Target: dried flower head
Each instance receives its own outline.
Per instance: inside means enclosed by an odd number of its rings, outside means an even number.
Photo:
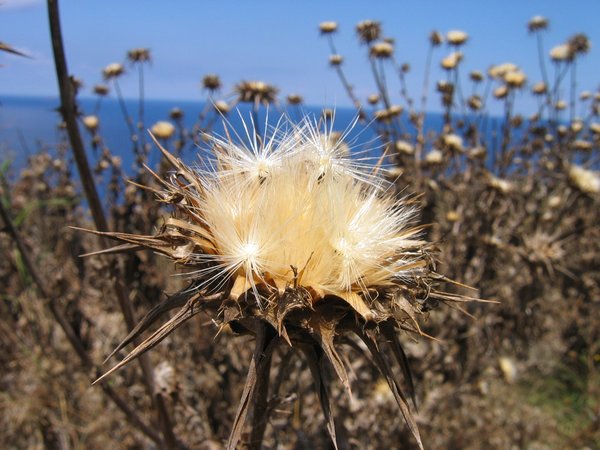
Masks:
[[[444,159],[443,154],[440,150],[436,149],[433,149],[426,155],[425,159],[425,163],[428,165],[438,165],[442,163],[443,163]]]
[[[222,100],[219,100],[214,103],[214,108],[219,114],[223,115],[227,115],[229,112],[231,108],[228,103]]]
[[[288,94],[286,98],[288,104],[293,105],[299,105],[303,103],[303,98],[301,95],[297,94]]]
[[[326,121],[330,121],[334,119],[335,117],[335,113],[333,109],[329,108],[323,108],[321,111],[321,117]]]
[[[169,115],[171,119],[176,120],[183,118],[184,114],[182,109],[178,107],[175,107],[170,110]]]
[[[118,63],[111,63],[104,68],[102,72],[103,76],[105,80],[109,80],[121,76],[124,72],[124,68],[122,64]]]
[[[469,75],[470,78],[473,82],[478,83],[482,81],[483,81],[484,77],[483,73],[479,71],[471,71]]]
[[[391,105],[390,107],[382,110],[375,111],[374,116],[375,120],[381,122],[388,123],[394,118],[399,116],[403,111],[403,107],[400,105]]]
[[[429,38],[430,44],[434,47],[438,46],[442,44],[444,39],[443,36],[437,31],[435,30],[430,33]]]
[[[567,44],[562,44],[554,47],[550,50],[549,54],[552,60],[556,62],[569,61],[573,59],[573,54],[569,45]]]
[[[506,73],[503,78],[505,82],[509,87],[514,88],[518,88],[523,87],[527,79],[526,75],[520,71],[512,71]]]
[[[393,55],[394,49],[393,45],[391,43],[382,41],[383,42],[378,42],[371,45],[369,52],[371,57],[384,59],[389,58]]]
[[[380,101],[380,97],[379,94],[370,94],[367,99],[367,102],[371,105],[375,105]]]
[[[578,118],[574,118],[572,122],[570,127],[572,132],[575,134],[579,133],[583,128],[584,127],[584,123],[582,119]]]
[[[151,131],[153,135],[160,139],[168,139],[174,135],[175,131],[175,126],[171,123],[167,121],[159,121],[152,126]]]
[[[538,15],[536,15],[530,19],[527,25],[529,32],[534,32],[547,29],[548,25],[548,19],[542,16]]]
[[[365,20],[358,23],[356,27],[356,31],[360,42],[365,44],[369,44],[379,39],[381,35],[381,23],[378,21],[369,20]]]
[[[570,165],[568,172],[568,177],[572,184],[578,189],[587,194],[596,194],[600,193],[600,174],[595,171],[587,169],[577,165]]]
[[[582,91],[579,96],[580,100],[585,101],[591,98],[592,97],[592,93],[591,92],[586,90],[587,91]]]
[[[458,51],[450,53],[447,57],[443,58],[440,64],[443,69],[447,70],[451,70],[457,67],[460,62],[462,61],[463,57],[463,56],[462,52]]]
[[[454,87],[453,83],[443,80],[441,80],[437,82],[436,87],[437,91],[444,94],[452,94],[454,91]]]
[[[278,89],[273,85],[260,81],[242,81],[235,86],[235,90],[238,95],[238,101],[243,102],[252,103],[256,105],[262,104],[264,105],[268,105],[275,102]]]
[[[487,181],[489,187],[501,193],[506,194],[510,193],[514,188],[511,182],[507,180],[499,178],[489,174]]]
[[[452,151],[458,152],[462,152],[464,150],[462,137],[456,134],[446,134],[442,136],[442,140],[445,147]]]
[[[519,67],[512,63],[502,63],[504,64],[492,65],[488,70],[488,74],[490,78],[497,79],[504,79],[505,75],[511,72],[519,71]]]
[[[319,29],[322,35],[323,34],[328,34],[336,32],[338,28],[338,26],[337,22],[333,21],[324,21],[319,24]]]
[[[592,143],[589,141],[582,139],[576,139],[571,143],[571,147],[573,150],[580,151],[591,151],[593,147]]]
[[[213,92],[219,90],[222,86],[220,78],[217,74],[206,74],[202,79],[202,84],[203,88],[209,91]]]
[[[222,328],[228,325],[235,332],[255,336],[255,351],[244,391],[248,393],[240,404],[227,447],[235,449],[248,410],[261,383],[270,377],[257,377],[278,345],[286,343],[298,349],[307,360],[316,384],[330,435],[335,443],[335,429],[322,372],[326,360],[348,390],[351,382],[336,346],[338,336],[353,335],[362,341],[386,380],[420,448],[422,444],[411,407],[382,349],[389,348],[406,379],[409,393],[413,395],[412,383],[397,333],[400,328],[417,331],[416,316],[428,307],[428,299],[445,302],[464,298],[437,291],[429,253],[432,247],[421,238],[421,227],[413,224],[417,209],[411,200],[395,197],[376,170],[344,155],[341,137],[331,138],[331,128],[321,129],[314,120],[305,120],[301,125],[279,124],[270,137],[255,140],[252,130],[247,131],[249,146],[244,146],[226,139],[210,138],[215,156],[208,169],[192,169],[161,148],[164,156],[176,169],[168,180],[159,179],[162,190],[152,189],[160,201],[172,205],[175,211],[158,233],[152,236],[117,233],[98,233],[130,244],[113,249],[123,251],[142,246],[152,249],[168,257],[187,270],[191,285],[160,303],[116,349],[121,349],[147,329],[159,313],[183,305],[182,309],[152,334],[104,376],[109,374],[158,343],[177,327],[200,311],[210,312],[215,323]]]
[[[485,159],[487,155],[487,151],[485,147],[481,146],[478,146],[471,148],[468,153],[469,154],[469,158],[475,160],[485,160]]]
[[[83,116],[82,121],[84,125],[88,130],[92,132],[96,131],[99,125],[99,121],[98,116],[94,115]]]
[[[498,99],[502,99],[506,97],[508,93],[509,89],[506,85],[502,85],[502,86],[497,87],[493,92],[494,97]]]
[[[547,93],[547,85],[543,82],[538,82],[533,85],[532,89],[532,93],[535,95],[543,95]]]
[[[559,111],[563,110],[567,108],[567,102],[564,100],[559,100],[554,104],[554,108],[558,111]]]
[[[478,95],[474,94],[467,99],[467,104],[469,108],[473,111],[477,111],[481,109],[483,106],[483,102],[482,98]]]
[[[591,47],[591,44],[587,35],[582,33],[578,33],[569,38],[567,44],[569,50],[573,57],[579,54],[584,54],[588,53]]]
[[[147,48],[136,48],[128,51],[127,56],[128,60],[133,63],[137,63],[150,62],[151,58],[150,50]]]
[[[458,46],[463,45],[467,41],[469,36],[466,32],[459,30],[452,30],[447,33],[446,38],[447,42],[451,45]]]
[[[395,148],[398,153],[406,155],[411,155],[415,153],[414,147],[410,142],[403,140],[397,140],[395,143]]]
[[[329,56],[329,62],[331,66],[338,66],[342,64],[344,59],[342,55],[337,54],[333,54]]]
[[[109,87],[103,84],[98,84],[93,87],[93,89],[94,93],[99,96],[104,96],[108,95],[109,91]]]

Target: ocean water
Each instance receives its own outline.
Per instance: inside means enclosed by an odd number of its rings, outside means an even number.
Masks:
[[[57,129],[60,119],[57,109],[59,102],[58,98],[44,97],[20,97],[2,96],[0,100],[0,161],[10,160],[16,170],[25,163],[27,157],[43,148],[53,153],[64,132]],[[128,128],[117,99],[107,98],[103,99],[98,110],[97,100],[90,98],[79,99],[79,105],[84,115],[97,112],[100,122],[100,134],[112,153],[121,157],[123,161],[123,168],[127,171],[133,162],[132,145]],[[375,158],[381,154],[383,145],[372,128],[368,124],[356,123],[356,111],[351,108],[336,108],[333,130],[344,132],[354,125],[349,131],[346,139],[354,154]],[[183,101],[147,100],[145,104],[144,125],[149,128],[159,120],[169,120],[169,112],[176,106],[184,112],[183,121],[186,128],[191,130],[200,113],[205,110],[206,104],[200,101]],[[309,106],[280,108],[273,106],[267,109],[261,107],[258,120],[261,131],[267,122],[274,127],[284,113],[294,122],[306,115],[319,119],[322,108]],[[242,122],[251,123],[251,109],[249,105],[240,104],[228,114],[227,119],[231,129],[244,140],[246,135]],[[426,121],[426,128],[440,131],[443,118],[437,114],[429,114]],[[187,162],[195,162],[203,152],[199,149],[190,147],[181,156]],[[135,122],[138,116],[138,100],[125,100],[126,109]],[[213,131],[219,135],[224,136],[223,118],[216,116]],[[91,135],[82,125],[81,132],[87,147],[91,148]],[[154,147],[150,154],[151,165],[158,157],[158,150]],[[412,128],[405,119],[402,125],[407,129]]]

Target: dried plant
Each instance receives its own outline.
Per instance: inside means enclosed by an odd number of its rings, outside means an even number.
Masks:
[[[434,272],[430,245],[420,238],[422,227],[414,225],[415,208],[409,199],[396,200],[377,173],[379,167],[368,168],[340,154],[340,146],[309,119],[284,131],[276,127],[271,137],[258,141],[253,131],[248,132],[249,147],[212,137],[214,159],[206,170],[192,169],[160,148],[175,170],[169,180],[157,179],[163,190],[153,190],[159,201],[173,206],[174,212],[157,235],[149,236],[109,232],[100,234],[129,244],[114,249],[150,248],[168,257],[184,269],[191,285],[155,307],[116,350],[120,350],[155,321],[162,312],[185,303],[182,309],[100,379],[102,379],[158,343],[182,323],[202,310],[215,309],[213,320],[221,329],[228,325],[236,332],[253,334],[256,344],[244,392],[227,448],[235,449],[250,405],[256,402],[251,445],[259,445],[264,431],[265,411],[259,411],[267,393],[271,354],[280,343],[301,351],[310,367],[332,439],[337,442],[322,362],[327,359],[346,388],[350,390],[349,377],[334,343],[352,334],[362,340],[390,387],[416,441],[422,447],[418,429],[405,393],[381,350],[388,345],[404,373],[408,393],[414,399],[414,390],[406,358],[396,334],[400,330],[421,334],[417,317],[431,307],[432,302],[462,302],[467,298],[439,291],[435,285],[444,278]]]

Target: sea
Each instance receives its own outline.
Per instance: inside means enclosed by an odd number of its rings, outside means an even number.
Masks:
[[[0,96],[0,162],[9,162],[14,170],[23,167],[28,157],[42,150],[53,153],[66,134],[59,127],[61,120],[58,110],[60,102],[58,98],[46,97],[5,96]],[[82,115],[96,114],[99,118],[99,130],[105,145],[110,149],[112,154],[122,158],[124,170],[133,165],[134,159],[130,134],[121,106],[115,98],[103,98],[99,104],[96,98],[80,98],[78,104]],[[352,108],[337,107],[334,111],[333,130],[348,134],[345,139],[354,154],[375,159],[382,154],[383,144],[377,137],[372,124],[358,123],[356,110]],[[201,113],[211,109],[211,105],[198,101],[144,100],[144,124],[147,129],[159,120],[173,121],[168,117],[173,108],[179,108],[183,113],[183,122],[186,129],[191,130]],[[293,122],[307,115],[317,120],[321,117],[323,106],[270,106],[259,110],[258,127],[264,131],[265,123],[275,127],[284,115]],[[252,124],[251,104],[239,104],[225,117],[215,117],[212,133],[222,136],[225,134],[225,121],[231,134],[237,134],[242,141],[247,138],[243,123]],[[194,163],[204,154],[203,149],[191,147],[181,155],[185,162]],[[442,116],[438,114],[427,114],[426,129],[441,131]],[[139,104],[137,99],[125,99],[124,104],[128,114],[137,123]],[[91,134],[81,125],[81,132],[87,147],[91,148]],[[155,147],[150,154],[150,164],[158,158],[158,151]],[[402,125],[407,131],[414,127],[404,118]],[[90,153],[90,158],[96,157]]]

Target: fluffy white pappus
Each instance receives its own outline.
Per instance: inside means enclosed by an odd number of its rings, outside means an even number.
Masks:
[[[217,279],[224,283],[233,277],[241,292],[251,288],[256,292],[259,283],[280,290],[290,286],[302,286],[315,292],[317,296],[346,294],[356,292],[367,294],[373,288],[394,284],[403,277],[412,276],[420,267],[421,253],[413,250],[423,243],[418,238],[419,230],[412,226],[415,211],[384,188],[373,166],[368,167],[341,153],[338,144],[327,144],[332,131],[320,132],[315,122],[308,120],[299,125],[292,125],[282,131],[279,123],[272,138],[252,139],[250,146],[242,146],[220,139],[214,139],[216,163],[213,171],[197,171],[202,188],[196,199],[202,237],[210,243],[203,254],[195,255],[198,260],[209,263],[207,268],[194,273],[204,285]]]
[[[329,121],[329,126],[320,124],[315,118],[305,117],[296,128],[300,140],[305,147],[300,153],[305,162],[314,167],[313,174],[319,179],[326,177],[331,177],[335,178],[348,176],[377,187],[383,187],[388,182],[377,175],[376,167],[377,157],[359,157],[363,153],[369,152],[371,149],[361,152],[353,152],[351,146],[346,142],[351,132],[358,122],[357,116],[342,134],[337,135],[333,129],[334,120]]]

